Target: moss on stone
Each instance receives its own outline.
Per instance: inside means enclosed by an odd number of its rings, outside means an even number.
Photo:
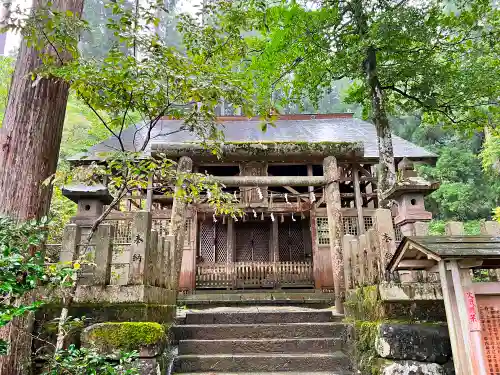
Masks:
[[[346,315],[351,318],[359,320],[379,321],[382,317],[382,303],[378,292],[378,288],[375,284],[374,286],[368,286],[359,288],[349,293],[344,304],[346,311]]]
[[[364,375],[378,375],[379,373],[380,367],[378,355],[375,348],[375,344],[381,322],[361,321],[356,321],[354,325],[355,329],[355,354],[358,370]]]
[[[166,340],[166,336],[167,328],[159,323],[147,322],[109,322],[99,324],[92,326],[87,336],[87,341],[99,347],[129,350],[136,350],[142,347],[150,345],[158,344]]]

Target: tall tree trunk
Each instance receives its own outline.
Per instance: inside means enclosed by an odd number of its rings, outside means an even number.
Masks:
[[[5,55],[6,51],[5,50],[6,45],[7,33],[5,32],[1,32],[1,29],[6,25],[7,21],[10,16],[12,2],[10,1],[3,1],[0,3],[0,56]]]
[[[377,190],[378,204],[380,208],[391,208],[390,201],[386,198],[387,192],[396,184],[396,177],[392,139],[391,131],[385,107],[385,97],[377,73],[377,69],[376,50],[372,47],[367,48],[367,55],[365,63],[366,78],[370,91],[372,106],[372,116],[377,132],[379,156],[379,163],[377,173]]]
[[[51,188],[42,184],[56,169],[69,90],[68,83],[49,79],[42,79],[36,82],[31,80],[31,73],[42,65],[38,51],[22,42],[17,60],[2,128],[0,130],[0,214],[11,216],[22,220],[41,217],[48,213],[51,196]],[[0,330],[1,336],[10,342],[9,355],[0,358],[0,375],[25,375],[29,373],[31,350],[31,336],[25,332],[30,331],[33,321],[33,316],[17,320]],[[69,10],[76,14],[81,14],[84,0],[54,0],[52,7],[61,11]],[[33,4],[34,9],[47,5],[47,0],[35,0]]]
[[[367,85],[370,89],[370,94],[372,106],[372,119],[376,127],[379,153],[379,163],[377,173],[377,190],[378,204],[380,208],[390,208],[390,202],[386,198],[386,193],[396,184],[396,178],[392,140],[392,135],[385,107],[385,96],[381,86],[377,71],[377,63],[376,48],[373,46],[369,46],[366,51],[366,55],[363,66]],[[357,29],[357,32],[362,39],[369,39],[368,24],[364,9],[362,0],[353,0],[350,6]]]

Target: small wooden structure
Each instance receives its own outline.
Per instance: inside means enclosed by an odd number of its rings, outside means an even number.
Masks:
[[[500,281],[488,282],[481,282],[481,276],[478,270],[500,269],[500,239],[497,225],[488,226],[491,235],[473,236],[449,236],[443,237],[415,236],[405,237],[387,266],[387,270],[391,272],[408,270],[415,271],[439,272],[439,279],[441,284],[454,360],[456,375],[491,375],[500,373]],[[452,233],[454,226],[450,226]]]
[[[176,228],[185,228],[181,237],[174,238],[174,244],[183,252],[179,289],[185,292],[192,292],[196,289],[312,288],[336,291],[339,305],[344,284],[342,238],[344,234],[361,235],[374,226],[374,217],[377,207],[376,165],[378,161],[377,136],[372,124],[353,118],[351,114],[333,114],[329,115],[292,115],[279,118],[275,126],[263,133],[259,128],[260,120],[235,116],[220,118],[226,140],[219,158],[200,145],[191,133],[174,131],[183,125],[181,121],[163,118],[154,130],[147,151],[152,154],[158,153],[177,161],[180,169],[205,173],[224,184],[226,192],[233,194],[245,215],[240,218],[216,216],[204,198],[186,207],[161,192],[162,181],[150,181],[149,189],[127,197],[106,219],[119,229],[117,233],[126,233],[134,210],[145,209],[152,213],[152,227],[162,235],[180,233]],[[434,162],[436,155],[393,135],[395,161]],[[74,163],[86,163],[99,160],[101,153],[116,150],[116,139],[112,138],[93,147],[85,155],[77,155],[72,159]],[[133,127],[124,132],[122,141],[127,150],[134,151],[141,128]],[[410,205],[422,210],[423,195],[436,187],[428,186],[423,190],[411,192]],[[378,224],[394,231],[391,214]],[[402,208],[405,201],[403,192],[395,200],[402,199]]]

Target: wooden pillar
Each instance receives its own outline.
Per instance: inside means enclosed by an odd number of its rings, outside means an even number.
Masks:
[[[343,305],[345,292],[343,258],[341,244],[342,230],[341,202],[338,178],[338,165],[335,157],[329,156],[323,160],[323,172],[326,180],[325,193],[325,200],[327,207],[327,212],[329,231],[330,246],[335,295],[335,306],[338,313],[343,313],[344,309]]]
[[[233,218],[229,217],[228,216],[227,223],[227,263],[233,263],[235,254],[234,255],[235,247],[235,237],[234,226],[234,222]]]
[[[321,276],[321,263],[319,253],[318,239],[317,228],[317,223],[316,210],[313,204],[310,213],[310,221],[311,243],[312,251],[313,273],[314,281],[315,285],[315,289],[322,289]]]
[[[365,234],[365,229],[363,211],[363,201],[360,188],[360,184],[359,169],[357,165],[353,163],[352,170],[354,188],[355,200],[355,204],[357,212],[358,222],[358,230],[359,228],[358,234]]]
[[[185,230],[186,222],[186,203],[184,199],[184,194],[183,181],[181,181],[176,186],[174,192],[174,198],[172,206],[172,214],[168,233],[174,237],[174,250],[173,252],[174,264],[173,276],[174,275],[172,290],[178,290],[180,272],[182,263],[182,259],[184,247]],[[193,162],[189,157],[183,157],[179,158],[177,170],[179,174],[192,172]]]
[[[179,278],[179,290],[184,291],[191,291],[195,289],[196,283],[196,244],[195,246],[198,230],[197,210],[193,210],[193,215],[190,219],[191,224],[187,233],[188,239],[184,241],[184,246],[182,254],[182,260]]]
[[[278,240],[279,226],[278,220],[276,217],[275,219],[272,223],[271,234],[271,255],[270,260],[273,262],[278,262],[279,260],[279,244]]]
[[[457,375],[463,375],[467,373],[465,370],[464,362],[466,354],[463,350],[463,346],[458,344],[458,340],[460,340],[463,335],[461,327],[457,319],[456,303],[454,303],[455,297],[455,293],[450,275],[447,270],[446,261],[440,261],[438,264],[439,268],[439,272],[447,320],[447,324],[449,333],[452,351],[454,367]]]
[[[149,269],[148,264],[150,257],[150,245],[152,220],[150,212],[140,211],[135,213],[131,228],[132,240],[130,248],[130,267],[128,285],[141,285],[146,284],[149,279]]]

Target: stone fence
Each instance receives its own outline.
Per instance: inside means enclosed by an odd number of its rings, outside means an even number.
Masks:
[[[97,286],[116,285],[145,285],[168,289],[172,289],[174,285],[175,269],[175,257],[172,244],[173,238],[152,228],[151,213],[139,211],[133,213],[127,221],[110,220],[102,222],[88,242],[88,238],[91,228],[90,224],[70,224],[66,226],[59,256],[59,261],[63,263],[72,262],[82,263],[78,282],[81,285],[93,285]]]
[[[398,271],[391,275],[386,272],[386,267],[397,247],[397,237],[393,225],[387,225],[390,219],[390,212],[386,210],[376,210],[374,217],[374,226],[360,236],[344,235],[342,245],[343,251],[345,290],[388,282],[414,283],[419,282],[439,282],[438,273],[422,271]],[[401,236],[429,236],[428,222],[415,222],[400,226]],[[500,272],[496,270],[488,270],[475,270],[472,278],[484,281],[500,281]],[[500,226],[498,222],[488,221],[481,223],[481,235],[500,236]],[[464,236],[464,226],[462,222],[449,222],[446,226],[446,235],[455,236]]]

